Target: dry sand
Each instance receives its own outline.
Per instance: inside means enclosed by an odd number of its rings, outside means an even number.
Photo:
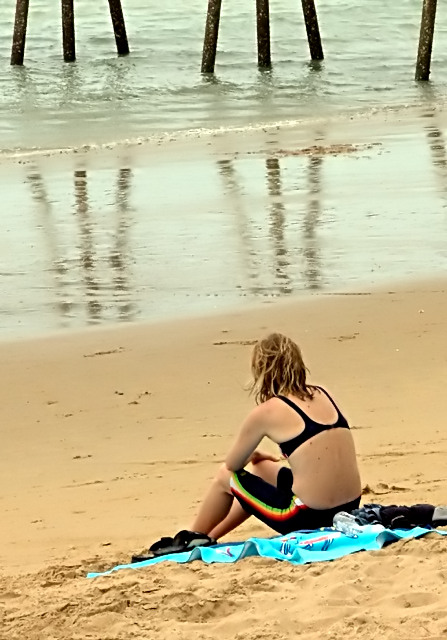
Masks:
[[[84,574],[125,561],[159,536],[189,526],[198,501],[251,403],[244,390],[252,342],[273,329],[285,332],[300,342],[314,381],[331,388],[351,422],[359,456],[366,500],[386,503],[447,502],[445,489],[447,440],[442,406],[446,376],[447,280],[372,289],[285,303],[275,302],[222,315],[156,324],[94,330],[0,344],[0,375],[1,492],[2,520],[0,531],[0,638],[10,640],[170,638],[327,639],[446,638],[447,632],[446,540],[432,534],[421,540],[394,544],[380,552],[365,552],[330,563],[299,567],[252,558],[231,566],[163,565],[87,581]],[[265,526],[250,521],[234,534],[233,539],[272,534]]]

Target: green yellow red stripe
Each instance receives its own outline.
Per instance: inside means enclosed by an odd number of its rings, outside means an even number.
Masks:
[[[266,504],[248,492],[242,485],[236,473],[231,476],[230,487],[232,492],[235,496],[239,497],[257,512],[275,521],[283,521],[289,519],[301,510],[307,506],[301,505],[295,503],[295,496],[292,497],[290,505],[284,509],[280,509]]]

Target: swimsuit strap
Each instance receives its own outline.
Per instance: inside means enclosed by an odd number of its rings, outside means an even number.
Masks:
[[[324,393],[328,398],[336,410],[339,415],[341,415],[341,413],[337,405],[329,393],[322,387],[316,385],[312,385],[315,386],[313,387]]]
[[[299,414],[302,418],[305,423],[307,425],[306,421],[311,419],[300,407],[288,398],[286,396],[278,395],[279,396],[275,396],[280,399]]]

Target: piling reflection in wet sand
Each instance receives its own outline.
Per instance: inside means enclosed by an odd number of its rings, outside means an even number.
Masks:
[[[430,126],[426,127],[427,136],[431,153],[432,163],[439,181],[440,189],[444,196],[447,196],[447,152],[445,139],[441,130],[435,124]]]
[[[236,227],[237,236],[240,240],[240,249],[239,254],[243,262],[243,270],[244,274],[248,279],[244,281],[244,285],[240,287],[255,296],[262,288],[262,268],[260,263],[258,254],[253,243],[253,231],[249,215],[244,204],[244,195],[240,183],[240,178],[237,173],[235,167],[235,160],[231,159],[223,159],[217,161],[218,171],[222,179],[224,196],[229,198],[232,210],[234,214],[234,223]]]
[[[439,182],[440,192],[447,197],[447,152],[445,138],[442,130],[443,126],[439,120],[438,113],[432,106],[436,100],[440,100],[442,97],[438,89],[430,83],[420,83],[418,87],[420,95],[424,104],[430,105],[422,114],[423,118],[428,120],[431,123],[426,125],[423,128],[427,136],[431,157],[432,164]]]
[[[224,195],[229,201],[229,206],[234,213],[237,235],[241,242],[241,251],[245,270],[248,274],[247,292],[257,296],[269,296],[274,295],[287,296],[300,289],[319,290],[322,284],[320,249],[318,244],[317,229],[321,216],[321,172],[323,161],[323,156],[298,157],[297,161],[301,170],[307,164],[307,179],[305,189],[307,196],[305,205],[287,206],[284,197],[283,188],[281,158],[276,155],[269,155],[265,160],[265,179],[268,197],[265,211],[261,215],[261,222],[256,222],[247,211],[247,195],[243,190],[241,184],[243,178],[237,171],[237,158],[219,160],[217,164],[219,173],[223,180]],[[264,252],[256,241],[260,237],[270,239],[271,250]],[[292,235],[292,228],[302,229],[302,234]],[[300,265],[304,257],[304,267],[301,273]]]
[[[321,175],[323,160],[323,156],[310,156],[308,164],[308,202],[304,216],[303,233],[304,241],[303,252],[306,262],[304,273],[307,288],[313,290],[317,290],[321,288],[321,267],[320,250],[316,230],[320,221],[322,208],[321,203]]]
[[[117,218],[116,227],[115,241],[110,254],[110,263],[114,271],[114,296],[118,307],[119,319],[126,321],[130,321],[134,319],[136,313],[137,307],[135,299],[136,292],[132,289],[129,267],[130,257],[132,252],[129,242],[129,230],[131,225],[130,214],[130,205],[129,201],[132,172],[130,168],[122,168],[119,172],[117,183],[116,204],[116,214]]]
[[[46,246],[46,252],[49,258],[50,264],[50,271],[54,276],[54,291],[56,299],[56,308],[61,317],[66,319],[70,316],[71,304],[68,291],[67,291],[64,278],[69,271],[67,260],[63,257],[53,213],[53,209],[48,196],[42,176],[37,169],[33,169],[27,176],[27,183],[30,185],[32,198],[36,204],[36,221],[38,226],[42,228],[43,234],[43,239]]]
[[[102,306],[99,300],[99,294],[100,286],[96,278],[95,272],[96,268],[96,260],[95,256],[96,250],[93,240],[94,223],[90,220],[90,214],[87,187],[87,172],[84,170],[76,170],[74,173],[74,182],[76,206],[75,207],[75,215],[78,222],[80,242],[80,260],[82,268],[85,287],[85,293],[86,305],[89,319],[93,321],[99,320],[101,316]]]
[[[269,229],[274,249],[275,266],[274,266],[276,287],[279,293],[283,295],[289,295],[293,290],[291,278],[289,272],[289,263],[287,255],[287,250],[285,233],[286,221],[286,210],[283,199],[281,180],[280,163],[277,157],[266,158],[266,169],[267,183],[270,200],[270,212]]]
[[[70,235],[68,248],[64,242],[60,228],[70,228],[70,219],[60,219],[49,196],[41,173],[35,168],[28,173],[26,180],[30,187],[36,213],[36,222],[43,232],[44,252],[50,263],[49,272],[54,276],[48,289],[53,292],[56,299],[53,305],[64,326],[68,326],[82,308],[86,311],[88,323],[97,323],[109,319],[128,321],[134,320],[138,309],[136,301],[137,293],[131,284],[130,265],[131,248],[129,242],[129,230],[132,225],[130,199],[132,172],[130,168],[123,167],[118,171],[116,185],[115,201],[108,221],[112,220],[111,238],[105,261],[101,254],[101,248],[97,239],[98,232],[104,230],[89,201],[87,170],[76,169],[73,176],[75,201],[73,211],[78,233]],[[101,269],[105,263],[109,266],[105,274]],[[77,277],[76,266],[80,267],[81,276]],[[80,304],[76,301],[80,294],[82,299]],[[112,281],[110,286],[110,272]]]

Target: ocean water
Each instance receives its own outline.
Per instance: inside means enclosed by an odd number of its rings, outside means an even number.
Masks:
[[[150,137],[161,132],[204,128],[257,126],[262,123],[309,119],[348,112],[355,114],[376,109],[408,107],[428,100],[424,90],[413,81],[423,0],[373,0],[320,0],[316,3],[326,60],[320,65],[310,63],[300,0],[270,0],[273,71],[260,73],[257,68],[255,0],[223,0],[220,36],[214,77],[201,76],[200,69],[207,0],[189,0],[187,4],[173,0],[122,0],[131,52],[129,57],[117,57],[107,1],[75,0],[77,62],[69,65],[62,60],[60,2],[44,0],[31,0],[24,68],[10,68],[9,62],[16,0],[2,0],[2,14],[0,22],[0,142],[2,150],[64,147],[106,143]],[[432,66],[432,90],[428,99],[438,105],[443,103],[447,94],[447,10],[439,3]]]
[[[444,274],[447,268],[447,155],[442,114],[447,93],[447,10],[439,4],[430,84],[414,82],[422,0],[385,1],[319,0],[317,6],[326,61],[318,65],[310,63],[300,0],[271,0],[273,70],[257,70],[255,1],[224,0],[215,76],[200,74],[207,0],[174,1],[122,0],[132,55],[117,58],[107,1],[76,0],[77,63],[63,63],[59,3],[46,0],[30,0],[29,26],[24,68],[9,66],[15,1],[3,0],[0,28],[0,277],[0,338],[117,322],[154,320],[291,296],[361,290],[387,281]],[[304,155],[278,154],[279,149],[295,148],[283,131],[309,131],[322,147],[332,144],[331,121],[358,123],[356,130],[367,132],[371,118],[393,117],[400,121],[419,112],[415,128],[387,127],[385,147],[357,153]],[[210,154],[154,155],[154,142],[182,137],[213,140]],[[227,130],[259,129],[259,149],[255,154],[232,150],[221,136],[209,135]],[[147,144],[151,161],[142,161],[136,152]],[[95,154],[95,146],[106,147],[104,165]],[[117,144],[120,150],[112,162],[106,149]],[[63,148],[60,166],[54,159]]]

